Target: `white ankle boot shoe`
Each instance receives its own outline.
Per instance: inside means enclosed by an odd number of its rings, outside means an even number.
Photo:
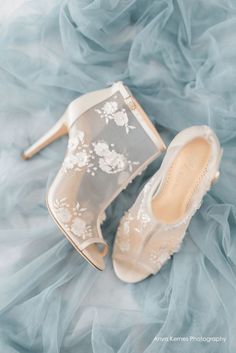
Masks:
[[[134,283],[142,280],[149,276],[158,272],[162,266],[170,257],[174,253],[178,251],[192,217],[201,204],[204,195],[210,189],[211,185],[219,176],[219,168],[222,152],[218,139],[212,130],[206,126],[193,126],[182,131],[175,137],[169,146],[160,169],[146,184],[134,204],[122,219],[117,234],[113,251],[113,264],[116,275],[125,282]]]
[[[84,258],[97,268],[103,270],[105,266],[103,261],[108,249],[101,232],[101,224],[104,219],[104,212],[117,195],[163,151],[165,150],[165,145],[149,119],[126,86],[119,82],[111,87],[86,94],[73,101],[57,124],[37,142],[23,153],[23,158],[28,159],[57,138],[69,132],[69,139],[67,151],[64,161],[48,192],[47,203],[50,214],[56,223],[68,239]]]

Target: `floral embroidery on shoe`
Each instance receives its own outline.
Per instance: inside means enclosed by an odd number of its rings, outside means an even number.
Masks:
[[[68,143],[68,149],[69,151],[73,151],[77,149],[76,148],[80,145],[78,144],[84,144],[84,136],[85,136],[84,132],[77,129],[73,133],[77,135],[74,137],[70,137]]]
[[[117,111],[114,115],[114,120],[116,124],[116,125],[121,126],[127,126],[128,122],[128,117],[126,111],[124,109],[121,111]]]
[[[130,212],[126,212],[121,224],[118,229],[116,241],[117,241],[117,244],[121,252],[128,252],[130,249],[130,224],[134,219],[134,218]]]
[[[76,215],[81,216],[86,210],[87,212],[87,208],[85,208],[81,207],[79,202],[77,202],[76,205],[72,210],[73,210],[73,214]]]
[[[58,219],[61,223],[67,223],[71,220],[72,216],[71,213],[68,208],[69,206],[69,205],[66,198],[59,199],[61,200],[56,199],[54,203],[54,208],[56,215]]]
[[[127,134],[129,133],[129,131],[136,128],[135,126],[129,125],[129,119],[126,110],[123,108],[119,110],[118,109],[118,103],[115,101],[111,101],[107,102],[99,109],[96,108],[94,111],[99,114],[100,118],[105,119],[106,124],[107,124],[112,120],[114,121],[116,125],[120,127],[124,127]]]
[[[68,172],[69,170],[80,171],[85,167],[86,167],[90,166],[90,162],[93,157],[93,151],[89,151],[89,145],[85,143],[85,135],[83,131],[76,129],[74,132],[73,136],[69,136],[68,147],[68,152],[63,162],[62,169],[63,167],[64,172]]]
[[[87,145],[85,141],[85,135],[81,130],[76,130],[76,134],[69,138],[68,147],[68,151],[67,155],[64,160],[62,168],[64,172],[72,171],[79,172],[85,169],[88,174],[95,176],[98,169],[99,169],[106,173],[111,174],[115,174],[123,171],[127,168],[131,172],[133,171],[133,167],[139,164],[139,162],[133,161],[128,160],[124,155],[119,153],[114,149],[115,145],[114,144],[108,145],[105,141],[101,141],[93,142],[91,146]]]
[[[100,157],[106,156],[109,152],[109,147],[107,143],[103,141],[98,141],[100,142],[94,143],[93,147],[94,145],[94,150],[96,154]]]
[[[99,164],[99,168],[105,172],[111,174],[117,173],[123,171],[126,167],[128,162],[126,157],[123,155],[117,152],[113,149],[111,150],[109,146],[104,142],[97,142],[99,143],[94,143],[94,150],[96,154],[100,157],[98,162]],[[111,145],[112,148],[115,145]]]
[[[84,240],[92,237],[92,228],[91,226],[86,224],[86,223],[82,218],[78,217],[77,217],[73,219],[71,227],[71,232],[77,236],[82,238]]]
[[[105,103],[102,108],[101,108],[105,117],[107,117],[112,114],[116,112],[118,109],[118,103],[115,101],[110,101],[109,103],[109,101]]]
[[[86,224],[85,220],[82,218],[83,214],[87,211],[87,208],[81,207],[81,205],[77,202],[76,206],[71,208],[70,210],[70,205],[66,197],[65,197],[61,199],[56,199],[53,206],[54,208],[55,213],[59,222],[62,223],[65,229],[70,232],[82,239],[85,240],[93,236],[92,232],[92,228],[90,225]]]
[[[72,153],[68,153],[63,163],[63,167],[65,171],[67,171],[71,169],[73,169],[76,171],[81,171],[85,166],[89,166],[89,163],[91,158],[91,154],[85,150],[83,150],[74,154]]]
[[[133,166],[139,164],[139,162],[133,162],[129,160],[123,155],[117,152],[113,149],[110,148],[114,148],[114,144],[108,145],[105,141],[101,141],[93,144],[95,153],[100,157],[99,160],[99,165],[100,169],[107,173],[112,174],[117,173],[123,171],[127,166],[130,172],[134,171],[133,170]]]

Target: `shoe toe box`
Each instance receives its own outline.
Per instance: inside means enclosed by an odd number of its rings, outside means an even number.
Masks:
[[[144,269],[140,264],[131,262],[130,263],[129,259],[121,259],[114,257],[113,258],[113,265],[114,271],[117,277],[122,281],[128,283],[136,283],[141,281],[150,276],[151,274],[148,270]]]

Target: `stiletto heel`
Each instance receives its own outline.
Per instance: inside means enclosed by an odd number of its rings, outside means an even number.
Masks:
[[[37,141],[31,146],[21,154],[22,159],[27,160],[31,158],[41,150],[59,138],[68,133],[68,129],[66,123],[66,113],[54,126]]]
[[[31,147],[24,152],[24,158],[30,158],[41,149],[59,137],[68,132],[69,136],[67,151],[62,165],[47,193],[46,203],[50,214],[58,226],[80,254],[91,264],[99,270],[105,269],[104,258],[108,250],[108,246],[102,236],[101,225],[105,215],[105,210],[119,193],[165,149],[165,145],[157,131],[123,82],[118,82],[111,87],[86,94],[73,101],[68,107],[64,116],[49,132]]]

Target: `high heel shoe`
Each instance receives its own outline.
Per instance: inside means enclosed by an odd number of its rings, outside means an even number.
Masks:
[[[105,217],[105,210],[115,198],[127,185],[136,176],[165,149],[165,145],[153,125],[131,93],[121,81],[111,87],[89,93],[76,99],[70,104],[65,113],[55,126],[38,141],[25,151],[22,156],[25,159],[29,159],[47,145],[65,134],[69,133],[69,138],[67,152],[61,167],[49,189],[46,200],[49,212],[58,226],[81,255],[94,266],[100,270],[104,270],[104,257],[108,250],[107,244],[103,238],[100,227]]]
[[[219,176],[219,166],[222,154],[219,142],[213,131],[207,126],[195,126],[184,130],[175,137],[169,146],[160,169],[147,183],[139,195],[135,203],[123,217],[119,226],[113,250],[113,266],[118,277],[125,282],[134,283],[142,280],[149,276],[158,272],[162,266],[170,257],[174,253],[178,251],[192,217],[201,204],[202,198]]]

